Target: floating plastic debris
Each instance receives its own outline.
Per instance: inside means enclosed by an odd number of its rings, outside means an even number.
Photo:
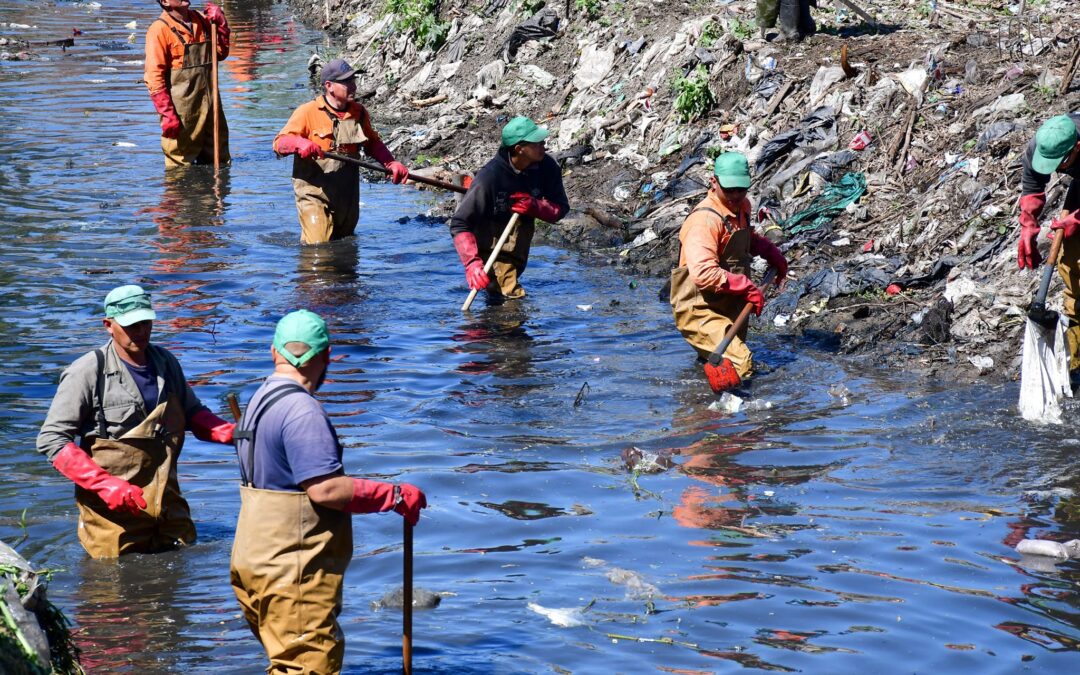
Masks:
[[[581,626],[587,624],[581,610],[577,608],[547,608],[535,603],[528,603],[527,608],[532,611],[545,617],[554,625],[567,628]]]
[[[1014,549],[1022,555],[1049,557],[1064,560],[1080,557],[1080,540],[1074,539],[1064,543],[1047,540],[1035,540],[1028,539],[1020,541]]]
[[[737,413],[742,407],[743,403],[743,399],[729,392],[723,392],[719,399],[715,401],[708,406],[709,410],[730,413]]]

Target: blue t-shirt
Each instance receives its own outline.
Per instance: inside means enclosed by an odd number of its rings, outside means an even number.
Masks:
[[[145,366],[137,366],[121,359],[121,361],[126,367],[128,371],[131,375],[144,401],[145,408],[148,413],[156,407],[158,399],[159,393],[157,381],[157,375],[152,362],[149,358]]]
[[[306,392],[297,391],[284,396],[262,415],[255,430],[254,477],[248,464],[249,443],[241,442],[239,456],[244,474],[250,478],[255,488],[282,491],[303,491],[299,484],[312,478],[343,473],[341,446],[328,417],[319,401]],[[254,420],[263,402],[282,385],[297,383],[290,378],[275,375],[267,378],[248,404],[243,423],[245,428]]]

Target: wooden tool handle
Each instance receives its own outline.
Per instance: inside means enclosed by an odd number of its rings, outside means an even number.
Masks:
[[[236,423],[239,424],[242,415],[236,394],[229,392],[226,397],[229,407]]]
[[[385,174],[389,174],[391,172],[383,166],[338,153],[330,152],[324,152],[325,157],[348,163],[354,164],[368,170],[375,171]],[[427,177],[410,173],[408,180],[432,186],[457,192],[463,194],[467,192],[467,188],[450,183]]]
[[[495,261],[505,244],[510,234],[517,224],[520,214],[515,212],[506,226],[484,266],[485,275],[489,273]],[[472,289],[462,306],[461,311],[468,311],[478,292],[478,289]]]
[[[412,675],[412,625],[413,591],[413,525],[403,518],[404,527],[403,538],[403,639],[402,647],[403,669],[404,675]]]
[[[723,357],[724,353],[734,338],[741,329],[748,319],[750,313],[753,309],[753,303],[747,302],[719,344],[707,360],[714,365],[718,365]],[[774,268],[770,268],[764,279],[759,289],[763,294],[768,286],[774,281],[776,273]]]
[[[1053,271],[1056,266],[1063,240],[1065,238],[1063,229],[1056,231],[1048,257],[1046,260],[1038,291],[1034,299],[1033,304],[1039,306],[1044,306],[1050,283],[1051,283]]]
[[[211,48],[212,92],[212,109],[213,121],[212,125],[213,135],[213,158],[215,173],[220,169],[220,124],[219,120],[220,112],[218,76],[218,37],[216,25],[211,24],[210,33]]]

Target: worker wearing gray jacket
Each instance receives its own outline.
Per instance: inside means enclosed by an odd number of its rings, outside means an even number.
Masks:
[[[149,343],[155,315],[149,295],[140,286],[128,285],[113,289],[105,299],[104,327],[112,339],[101,348],[82,356],[64,370],[36,445],[60,473],[75,483],[79,517],[78,536],[85,549],[93,558],[105,558],[133,552],[152,553],[194,543],[196,534],[187,502],[181,494],[177,477],[177,461],[187,428],[202,440],[231,444],[234,425],[220,419],[203,406],[187,383],[177,359],[165,349]]]

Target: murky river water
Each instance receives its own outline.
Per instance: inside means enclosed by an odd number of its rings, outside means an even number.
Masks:
[[[269,143],[291,110],[310,96],[304,65],[319,37],[296,23],[283,3],[226,3],[237,43],[221,74],[235,160],[217,185],[207,169],[165,178],[157,138],[157,122],[141,80],[142,40],[154,3],[128,1],[91,4],[6,1],[0,13],[2,36],[45,41],[83,30],[74,49],[36,48],[42,60],[0,62],[0,216],[7,234],[0,261],[5,290],[0,321],[4,374],[0,382],[0,536],[38,565],[58,569],[49,592],[75,622],[87,667],[97,672],[259,672],[264,655],[244,624],[228,583],[228,558],[238,505],[236,464],[229,448],[188,440],[180,474],[199,529],[199,544],[181,553],[88,561],[76,539],[72,488],[32,448],[62,367],[105,340],[98,304],[109,287],[138,282],[157,293],[156,340],[176,352],[201,398],[224,416],[227,391],[249,396],[269,370],[268,348],[275,320],[291,308],[307,307],[328,317],[339,357],[322,395],[345,444],[347,468],[354,474],[406,480],[424,487],[432,503],[416,533],[416,585],[445,594],[441,607],[414,618],[417,672],[476,673],[728,672],[742,667],[811,672],[970,672],[1063,671],[1079,664],[1077,565],[1019,566],[1010,545],[1023,536],[1078,537],[1069,502],[1050,493],[1076,481],[1073,428],[1045,431],[1023,424],[1013,412],[1016,386],[923,390],[903,381],[846,365],[809,345],[757,338],[768,371],[756,381],[752,396],[772,408],[729,414],[708,409],[712,397],[650,279],[631,289],[630,279],[575,255],[540,246],[525,278],[532,295],[520,304],[460,314],[464,282],[444,225],[416,220],[434,196],[385,184],[365,186],[360,238],[315,252],[299,250],[287,161],[275,160]],[[401,522],[395,515],[355,518],[357,541],[343,615],[349,672],[391,672],[400,664],[400,614],[370,604],[401,583]],[[631,476],[619,456],[632,445],[648,452],[674,448],[675,467],[659,474]],[[579,626],[562,627],[527,606],[564,609]]]

